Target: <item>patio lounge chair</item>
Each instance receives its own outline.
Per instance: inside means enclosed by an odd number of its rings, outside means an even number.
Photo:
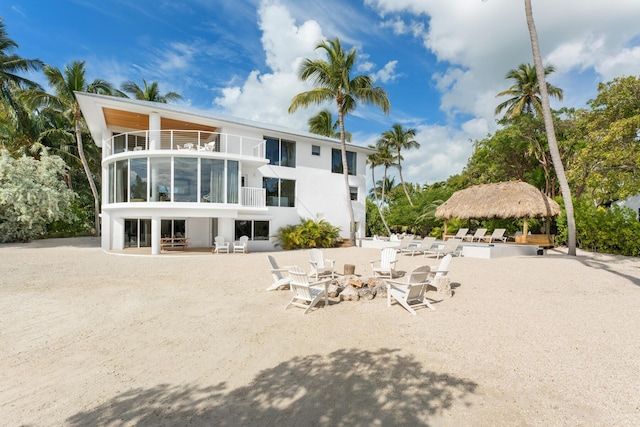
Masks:
[[[446,255],[448,254],[460,256],[461,251],[460,246],[461,240],[457,239],[448,239],[444,244],[442,248],[438,247],[425,251],[424,256],[428,256],[426,255],[435,254],[438,260],[441,255]]]
[[[290,279],[291,277],[290,287],[293,293],[293,297],[284,309],[286,310],[290,305],[305,308],[304,315],[323,298],[325,307],[328,305],[328,292],[327,287],[331,279],[327,278],[316,282],[309,282],[309,277],[301,268],[294,266],[289,269]]]
[[[334,267],[335,261],[330,259],[325,259],[321,250],[319,249],[311,249],[309,252],[309,262],[311,265],[311,270],[310,275],[315,276],[315,280],[319,280],[319,276],[323,276],[330,275],[333,279],[335,274]]]
[[[469,235],[464,237],[463,240],[468,240],[472,242],[476,240],[480,241],[480,239],[485,237],[486,235],[487,229],[485,228],[478,228],[473,235]]]
[[[495,241],[506,242],[507,238],[503,235],[506,231],[506,229],[495,229],[491,235],[487,236],[484,237],[484,241],[490,243],[494,242]]]
[[[415,267],[410,273],[408,273],[406,282],[402,281],[389,280],[385,280],[387,287],[387,299],[388,307],[390,307],[392,298],[396,300],[401,305],[413,315],[417,314],[414,308],[425,306],[432,310],[436,310],[425,297],[425,293],[429,282],[427,278],[430,271],[430,267],[426,265]]]
[[[269,270],[272,275],[274,282],[268,287],[265,289],[268,291],[276,290],[284,286],[289,286],[290,282],[289,270],[293,266],[278,266],[278,265],[274,257],[268,254],[268,261],[270,266]]]
[[[400,245],[394,248],[397,250],[401,252],[401,251],[410,247],[412,243],[415,236],[413,235],[407,235],[400,240]]]
[[[397,252],[395,248],[383,248],[381,251],[381,256],[380,260],[375,260],[370,262],[372,270],[372,277],[377,275],[387,277],[390,279],[392,279],[395,273],[395,265],[397,261],[396,258]]]
[[[454,239],[464,239],[467,234],[469,230],[468,228],[462,228],[457,231],[457,233],[452,237],[450,238]]]
[[[249,240],[248,236],[244,235],[242,236],[241,236],[239,240],[234,242],[233,245],[233,252],[235,253],[239,252],[244,253],[248,253],[248,240]]]
[[[435,241],[435,237],[425,237],[418,246],[414,246],[406,248],[400,250],[400,253],[410,253],[412,257],[417,253],[423,253],[427,250],[431,249]]]
[[[230,243],[225,241],[223,236],[216,236],[214,240],[214,248],[212,252],[215,253],[229,253],[229,247]]]

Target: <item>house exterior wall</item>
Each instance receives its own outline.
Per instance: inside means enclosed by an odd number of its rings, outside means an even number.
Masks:
[[[335,140],[271,126],[206,116],[202,112],[192,113],[175,106],[89,94],[76,94],[95,143],[103,148],[102,211],[102,249],[107,250],[119,250],[131,245],[151,245],[153,253],[160,253],[160,232],[164,220],[184,221],[186,236],[191,247],[212,247],[214,235],[221,235],[228,241],[236,240],[236,221],[269,221],[269,236],[273,236],[280,227],[299,223],[301,218],[322,219],[341,228],[341,237],[349,238],[349,216],[343,174],[331,172],[332,148],[339,149],[341,145]],[[151,181],[153,158],[171,158],[172,165],[176,158],[196,158],[198,171],[206,159],[213,158],[239,162],[238,174],[244,188],[262,189],[264,177],[295,181],[295,198],[294,207],[262,206],[244,205],[242,199],[237,203],[204,203],[199,193],[197,201],[185,202],[177,201],[176,193],[170,193],[170,202],[151,198],[151,183],[147,184],[148,200],[134,202],[130,195],[131,201],[110,201],[108,195],[114,188],[109,179],[109,165],[116,160],[131,162],[135,159],[147,159],[147,175]],[[167,129],[155,129],[164,118],[217,129],[223,150],[229,148],[230,152],[182,151],[167,144]],[[365,178],[366,158],[372,151],[367,148],[349,145],[346,150],[356,152],[356,175],[349,175],[349,185],[357,188],[358,200],[352,202],[358,227],[357,234],[364,237],[365,223]],[[256,156],[255,145],[265,138],[276,138],[295,142],[295,168],[269,164],[263,153]],[[104,112],[105,108],[132,114],[147,115],[148,123],[134,129],[108,124]],[[145,145],[134,150],[129,146],[116,152],[113,145],[112,135],[135,133],[144,136]],[[267,240],[253,240],[249,242],[249,250],[273,250],[275,241],[272,237]],[[130,237],[132,220],[137,224],[138,237]],[[320,147],[319,155],[312,154],[312,146]],[[234,151],[240,146],[242,152]],[[202,176],[198,173],[198,183]]]

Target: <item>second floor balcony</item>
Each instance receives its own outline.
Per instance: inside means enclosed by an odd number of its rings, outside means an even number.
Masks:
[[[178,152],[199,152],[225,155],[242,156],[261,160],[265,160],[265,141],[261,139],[225,133],[191,130],[162,130],[158,131],[144,130],[117,134],[103,142],[103,147],[108,147],[107,156],[130,151],[165,150],[170,150]]]

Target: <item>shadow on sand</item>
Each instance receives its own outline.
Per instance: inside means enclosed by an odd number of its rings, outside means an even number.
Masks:
[[[170,425],[220,426],[253,425],[323,425],[332,426],[409,425],[429,425],[430,417],[440,414],[455,405],[472,405],[467,398],[478,388],[476,383],[449,375],[424,370],[421,363],[412,356],[401,355],[399,350],[381,349],[376,351],[354,350],[342,350],[326,355],[313,355],[295,358],[258,373],[248,386],[231,389],[224,382],[208,387],[163,384],[147,389],[133,389],[119,395],[91,410],[79,413],[66,420],[73,426],[100,425],[130,425],[147,426]]]

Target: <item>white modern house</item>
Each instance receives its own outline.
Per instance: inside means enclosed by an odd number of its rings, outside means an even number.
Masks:
[[[238,240],[242,235],[249,236],[249,250],[270,250],[274,248],[273,236],[280,227],[299,223],[301,218],[323,219],[341,228],[341,237],[349,238],[349,217],[339,141],[312,134],[235,118],[222,118],[181,106],[84,93],[75,93],[95,143],[102,148],[102,249],[107,250],[121,250],[128,247],[149,247],[153,255],[161,253],[161,238],[178,236],[188,238],[189,247],[212,247],[215,236],[222,236],[228,241]],[[349,180],[358,236],[365,236],[365,178],[366,158],[373,150],[348,144]]]

